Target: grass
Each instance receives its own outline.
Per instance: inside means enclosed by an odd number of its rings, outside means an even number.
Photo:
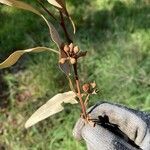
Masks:
[[[84,59],[80,61],[80,67],[81,71],[80,76],[83,83],[86,78],[89,82],[95,80],[100,90],[99,94],[90,100],[90,106],[100,100],[106,100],[124,104],[130,107],[146,111],[150,111],[150,96],[149,92],[150,80],[150,50],[150,30],[149,7],[148,1],[144,0],[127,0],[123,1],[115,0],[95,0],[91,2],[90,0],[76,2],[72,0],[68,0],[69,8],[77,25],[77,34],[75,40],[83,50],[87,50],[88,54]],[[69,150],[85,150],[85,144],[75,141],[72,136],[72,129],[80,113],[79,106],[73,106],[71,110],[67,105],[65,111],[52,117],[47,119],[26,131],[23,126],[28,117],[40,106],[56,93],[68,90],[68,85],[64,82],[65,78],[64,74],[60,71],[54,54],[48,53],[39,54],[26,55],[13,67],[6,69],[0,71],[0,98],[1,104],[0,127],[0,149],[5,146],[5,149],[23,150],[30,149],[34,150],[47,149],[53,150],[57,149],[60,150],[64,149]],[[0,45],[0,61],[4,60],[7,56],[15,50],[33,47],[39,45],[55,47],[53,43],[49,41],[48,31],[42,20],[28,12],[12,9],[8,7],[0,6]]]

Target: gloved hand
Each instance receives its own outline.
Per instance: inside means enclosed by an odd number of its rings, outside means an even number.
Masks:
[[[88,112],[89,116],[94,120],[92,121],[96,123],[94,128],[92,124],[87,123],[81,118],[78,120],[74,128],[73,133],[74,137],[79,140],[84,139],[87,145],[87,149],[90,150],[150,150],[150,114],[127,108],[123,106],[114,104],[108,103],[103,102],[103,103],[93,106]]]

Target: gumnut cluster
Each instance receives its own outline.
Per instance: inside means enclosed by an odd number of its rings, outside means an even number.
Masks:
[[[75,64],[77,60],[78,56],[77,58],[77,54],[79,53],[79,47],[78,46],[74,46],[72,42],[71,44],[67,45],[68,44],[64,45],[63,49],[63,53],[66,55],[62,55],[62,56],[59,61],[59,63],[64,64],[67,60],[68,62],[68,59],[71,64]]]
[[[84,57],[86,55],[87,51],[82,52],[82,50],[81,52],[78,46],[74,46],[74,44],[72,43],[68,44],[70,45],[66,44],[64,45],[61,50],[61,53],[59,61],[60,64],[64,64],[67,60],[67,64],[69,61],[70,64],[74,64],[77,63],[77,59],[81,57]]]
[[[82,86],[82,90],[86,93],[91,94],[97,94],[98,90],[96,88],[96,83],[94,82],[90,83],[87,83]]]

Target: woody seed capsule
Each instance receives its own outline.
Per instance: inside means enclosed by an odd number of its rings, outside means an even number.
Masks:
[[[96,83],[94,82],[89,84],[92,86],[90,87],[95,88],[96,87]]]
[[[87,83],[83,85],[82,88],[84,92],[89,92],[90,90],[90,84]]]
[[[71,53],[73,51],[73,47],[74,47],[72,42],[69,46],[70,50]]]
[[[66,58],[61,58],[59,61],[59,63],[64,64],[66,60]]]
[[[67,52],[69,52],[70,49],[68,45],[65,45],[64,47],[64,51]]]
[[[75,46],[73,50],[75,54],[79,52],[79,47],[77,46]]]
[[[71,64],[75,64],[76,63],[76,59],[74,58],[70,58],[70,62]]]

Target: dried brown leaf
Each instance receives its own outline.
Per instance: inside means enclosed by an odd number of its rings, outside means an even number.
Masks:
[[[41,15],[40,12],[33,8],[32,6],[21,1],[15,0],[0,0],[0,3],[13,7],[15,7],[26,10],[30,11],[38,15]]]
[[[68,76],[70,75],[70,68],[71,70],[69,60],[67,60],[67,62],[66,60],[64,64],[59,63],[59,66],[62,71]]]
[[[47,0],[48,2],[54,6],[64,14],[67,16],[68,16],[68,13],[66,9],[66,5],[65,0]]]
[[[16,51],[9,56],[4,62],[0,63],[0,69],[6,68],[11,66],[15,64],[22,55],[26,53],[32,52],[36,53],[34,52],[38,53],[36,52],[51,51],[52,51],[56,53],[60,53],[58,51],[45,47],[34,47],[36,48],[32,48],[24,50],[20,50]]]
[[[48,2],[54,6],[65,15],[69,18],[69,20],[71,23],[73,30],[74,35],[76,31],[76,28],[74,22],[71,17],[68,13],[66,6],[65,0],[47,0]]]
[[[70,75],[70,69],[71,69],[69,60],[66,58],[68,58],[68,57],[64,50],[61,50],[60,53],[60,60],[63,58],[67,59],[64,61],[64,63],[59,63],[59,66],[62,71],[68,76]]]
[[[62,41],[60,38],[60,37],[56,29],[53,25],[54,24],[48,23],[49,25],[50,32],[52,40],[55,42],[59,49],[60,49],[61,46],[63,42]]]
[[[59,8],[63,8],[65,5],[64,4],[64,0],[47,0],[48,2],[54,6]]]
[[[72,25],[74,35],[76,33],[76,29],[75,24],[72,18],[69,16],[69,19]]]
[[[41,121],[47,118],[48,117],[53,115],[63,110],[64,109],[62,105],[62,103],[66,103],[75,104],[78,102],[75,100],[76,94],[72,91],[67,92],[58,94],[53,97],[43,105],[36,111],[35,112],[27,121],[25,124],[25,128],[28,128],[32,126],[40,121]]]
[[[30,5],[24,2],[17,0],[0,0],[0,3],[4,4],[9,6],[18,8],[30,11],[38,15],[43,18],[49,28],[50,33],[52,40],[56,43],[59,48],[60,48],[61,44],[62,44],[62,40],[61,40],[59,35],[57,31],[54,26],[50,23],[48,21],[41,13]]]

